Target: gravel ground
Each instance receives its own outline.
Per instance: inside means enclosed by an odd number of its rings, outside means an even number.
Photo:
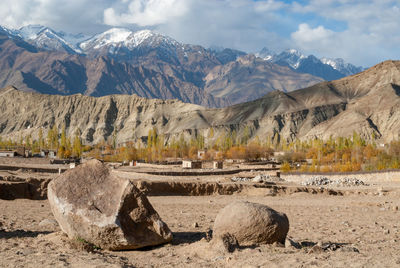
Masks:
[[[270,189],[256,187],[250,191],[229,195],[195,196],[168,196],[148,197],[151,203],[174,233],[174,238],[171,244],[138,250],[114,252],[99,250],[90,251],[77,241],[71,241],[64,236],[54,219],[47,200],[34,201],[25,199],[9,200],[0,200],[0,267],[400,267],[400,233],[399,229],[400,181],[369,177],[366,181],[369,185],[355,185],[361,183],[354,180],[344,180],[355,184],[343,188],[344,195],[313,194],[305,192],[284,193],[274,196],[270,195]],[[286,213],[290,222],[289,237],[294,241],[303,245],[299,250],[292,246],[282,247],[271,245],[264,245],[252,248],[241,248],[232,253],[223,252],[212,247],[206,238],[219,210],[236,199],[265,204],[276,210]],[[114,171],[125,178],[155,181],[163,180],[198,181],[206,182],[231,181],[232,176],[186,177],[173,178]],[[239,178],[258,178],[266,181],[275,179],[272,174],[248,172],[236,175]],[[308,179],[303,177],[296,183],[285,178],[280,184],[295,187],[323,187],[321,186],[299,186],[300,182]],[[3,171],[0,175],[20,177],[25,174]],[[342,177],[328,177],[330,181],[338,180]],[[43,175],[26,173],[26,177]],[[329,183],[331,188],[340,187]],[[362,177],[356,177],[362,182]]]
[[[312,177],[302,182],[301,185],[310,186],[332,186],[341,187],[360,186],[364,186],[368,185],[361,179],[345,177],[334,180],[328,178],[326,177],[320,176],[318,177]]]
[[[150,201],[175,234],[172,244],[141,250],[116,252],[98,251],[91,253],[78,249],[61,234],[59,227],[55,223],[47,201],[17,200],[10,201],[0,200],[2,231],[0,231],[0,267],[143,267],[310,267],[392,267],[400,265],[399,249],[400,233],[398,227],[399,212],[395,209],[399,206],[400,191],[394,191],[379,195],[360,195],[332,196],[301,193],[276,197],[265,197],[260,192],[257,196],[243,195],[183,197],[176,196],[149,197]],[[233,253],[215,251],[204,238],[208,229],[212,228],[214,219],[221,208],[238,199],[265,204],[288,215],[290,222],[289,236],[294,240],[300,242],[344,244],[351,248],[356,248],[359,252],[337,250],[312,253],[311,247],[296,249],[292,247],[284,248],[268,245],[252,248],[243,248]]]

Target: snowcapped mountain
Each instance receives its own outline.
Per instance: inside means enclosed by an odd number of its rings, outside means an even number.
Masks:
[[[121,62],[128,62],[137,66],[141,65],[145,65],[157,70],[163,69],[164,64],[183,65],[189,63],[202,61],[196,55],[203,56],[206,51],[203,47],[182,44],[171,38],[150,30],[132,31],[128,29],[120,28],[113,28],[97,35],[79,44],[79,49],[90,58],[98,58],[103,56],[107,56]]]
[[[300,65],[302,60],[306,58],[306,56],[301,53],[297,50],[293,49],[289,49],[284,51],[279,54],[277,54],[264,47],[259,53],[256,53],[256,56],[268,61],[275,63],[278,63],[279,65],[291,67],[293,69],[298,69]]]
[[[97,52],[106,50],[108,54],[117,54],[122,51],[129,50],[131,51],[140,47],[158,47],[172,49],[180,48],[183,49],[183,45],[171,38],[149,30],[144,30],[136,32],[122,28],[113,28],[102,33],[92,36],[88,36],[81,34],[71,34],[63,32],[58,32],[48,27],[40,25],[29,25],[16,29],[11,29],[1,26],[0,30],[11,37],[18,37],[30,44],[40,49],[51,51],[61,51],[73,54],[79,53],[80,54],[100,54]]]
[[[39,33],[44,30],[48,29],[50,29],[46,27],[41,25],[27,25],[29,26],[24,26],[19,29],[20,30],[15,30],[16,33],[24,39],[27,40],[31,40],[36,39]]]
[[[12,38],[12,37],[16,37],[18,36],[18,32],[15,30],[9,29],[5,27],[0,25],[0,32],[2,32],[8,36]]]
[[[62,51],[73,54],[82,52],[78,49],[77,50],[76,44],[69,42],[63,38],[63,34],[55,31],[47,27],[39,25],[29,25],[23,27],[16,31],[20,37],[29,43],[41,49],[52,51]]]
[[[288,68],[279,66],[239,51],[227,48],[207,49],[199,45],[182,44],[171,38],[152,31],[145,30],[136,32],[127,29],[115,28],[86,39],[83,35],[73,36],[38,25],[32,25],[16,30],[0,29],[0,87],[14,85],[23,90],[65,95],[81,93],[86,95],[99,96],[114,94],[136,94],[146,98],[178,99],[187,102],[216,107],[252,100],[278,88],[286,92],[322,81],[321,78],[295,72]],[[221,88],[225,89],[222,97],[216,96]]]
[[[256,56],[265,60],[270,61],[271,61],[274,56],[276,56],[276,54],[267,48],[265,46],[261,51],[255,54],[255,56]]]
[[[29,91],[36,91],[48,94],[74,94],[79,93],[96,96],[122,93],[127,94],[137,94],[144,97],[169,99],[177,98],[183,101],[216,107],[250,100],[276,89],[287,91],[308,86],[318,82],[344,76],[332,67],[313,56],[306,56],[295,50],[288,50],[276,55],[266,49],[260,52],[265,60],[238,50],[212,47],[207,49],[199,45],[183,44],[170,37],[148,30],[134,31],[122,28],[114,28],[90,37],[59,32],[40,25],[29,25],[16,30],[0,27],[0,75],[0,87],[12,84]],[[347,65],[336,60],[336,68]],[[279,66],[273,62],[284,65],[289,67]]]
[[[134,32],[130,30],[122,28],[113,28],[107,31],[96,35],[82,43],[78,46],[83,50],[81,51],[89,52],[92,50],[100,50],[106,48],[110,54],[114,54],[118,52],[122,48],[126,48],[132,50],[142,46],[148,46],[153,47],[157,46],[170,47],[182,47],[182,45],[173,39],[149,30],[145,30]]]
[[[294,69],[298,69],[300,67],[302,60],[306,58],[306,56],[302,54],[298,51],[294,49],[289,49],[291,50],[286,50],[275,56],[274,56],[272,61],[279,64],[280,65],[286,65]]]
[[[334,69],[342,73],[347,75],[351,75],[363,71],[364,69],[363,67],[359,66],[358,67],[352,64],[348,63],[346,63],[343,59],[339,58],[334,59],[326,58],[322,58],[320,59],[322,63],[332,66]]]
[[[90,38],[90,36],[85,35],[81,33],[79,34],[72,34],[61,31],[57,32],[48,27],[40,25],[30,25],[19,28],[21,29],[12,31],[17,35],[18,35],[25,40],[35,40],[41,37],[41,36],[46,35],[50,39],[57,39],[64,43],[68,44],[70,46],[75,49],[77,49],[80,43]]]
[[[40,25],[29,25],[19,28],[21,29],[11,29],[1,26],[0,27],[0,31],[7,34],[11,38],[16,39],[20,39],[33,46],[39,49],[50,51],[59,51],[66,52],[72,54],[81,53],[80,49],[78,48],[77,44],[88,38],[82,35],[73,35],[55,31],[50,28]]]
[[[146,66],[147,68],[171,75],[177,76],[190,81],[197,86],[201,86],[204,83],[203,78],[205,74],[217,65],[226,63],[234,60],[245,53],[230,49],[223,49],[217,52],[198,45],[183,44],[177,41],[172,38],[150,30],[132,31],[128,29],[120,28],[114,28],[96,35],[80,44],[78,48],[91,59],[106,56],[120,62],[125,62],[137,66]]]
[[[308,73],[313,75],[318,76],[326,80],[333,80],[342,78],[346,76],[361,72],[364,68],[354,66],[353,64],[347,63],[342,59],[335,59],[323,58],[319,59],[312,55],[307,56],[303,54],[297,50],[293,49],[289,49],[277,54],[273,52],[264,47],[259,53],[256,53],[256,56],[268,61],[278,64],[278,65],[287,66],[296,71],[304,73]]]
[[[10,38],[17,39],[24,41],[36,49],[65,52],[69,54],[85,54],[93,58],[104,56],[109,56],[119,61],[124,61],[142,65],[144,61],[150,62],[152,61],[144,59],[150,55],[167,63],[192,65],[193,69],[198,69],[203,63],[206,59],[206,66],[212,67],[216,64],[225,64],[245,55],[242,51],[226,48],[213,47],[206,49],[200,46],[183,44],[169,37],[150,30],[133,31],[123,28],[113,28],[91,37],[80,34],[75,35],[62,32],[57,32],[48,27],[40,25],[30,25],[17,29],[9,29],[0,25],[0,31]],[[326,80],[334,80],[363,71],[363,67],[357,67],[341,59],[317,58],[312,55],[307,56],[294,49],[286,50],[278,54],[264,48],[255,55],[269,62],[288,67],[293,70],[318,76]]]

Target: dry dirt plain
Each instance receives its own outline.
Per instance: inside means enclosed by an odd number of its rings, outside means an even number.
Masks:
[[[149,200],[174,233],[174,238],[171,244],[138,250],[116,252],[97,250],[90,252],[84,250],[78,241],[69,241],[61,232],[53,217],[47,200],[32,200],[26,199],[0,200],[0,267],[400,267],[400,236],[399,227],[400,187],[399,178],[395,173],[388,177],[384,173],[366,178],[370,186],[346,187],[335,189],[329,193],[318,188],[299,187],[298,182],[304,178],[289,177],[273,193],[270,188],[259,188],[257,183],[245,183],[245,187],[230,195],[215,194],[199,196],[149,196]],[[212,246],[206,239],[207,233],[220,209],[236,200],[245,200],[265,204],[279,211],[287,213],[290,223],[289,237],[304,245],[301,249],[268,245],[250,248],[241,248],[232,253],[225,252]],[[238,175],[185,176],[187,177],[147,175],[128,168],[117,169],[113,170],[119,176],[142,181],[170,181],[191,183],[217,183],[229,185],[230,177]],[[52,178],[54,174],[33,174],[21,171],[1,171],[0,176],[13,175],[19,177],[34,176]],[[329,249],[319,252],[311,250],[313,243],[329,245]],[[240,173],[240,175],[249,177],[265,173],[265,171]]]

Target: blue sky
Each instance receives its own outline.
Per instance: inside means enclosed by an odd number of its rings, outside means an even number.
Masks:
[[[181,42],[202,45],[208,47],[214,45],[234,48],[254,53],[265,47],[277,52],[290,48],[295,48],[306,54],[313,54],[320,57],[342,58],[349,62],[367,67],[388,59],[399,59],[400,29],[400,2],[396,0],[278,0],[78,0],[3,0],[0,4],[0,24],[10,27],[17,28],[29,24],[42,24],[56,29],[74,33],[94,34],[112,27],[126,27],[134,30],[138,29],[149,28],[170,36]]]

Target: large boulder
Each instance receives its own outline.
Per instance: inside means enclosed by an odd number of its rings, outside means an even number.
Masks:
[[[128,180],[114,176],[104,164],[97,160],[90,160],[84,164],[66,172],[50,182],[48,186],[48,198],[53,213],[62,230],[72,239],[84,240],[104,249],[117,250],[133,249],[165,243],[172,240],[172,233],[149,202],[146,196]]]
[[[219,240],[228,234],[235,238],[240,246],[252,246],[262,244],[270,244],[277,242],[284,244],[286,236],[289,230],[289,221],[287,217],[284,213],[280,213],[265,205],[241,201],[237,201],[224,207],[218,214],[215,220],[213,230],[213,239]]]

